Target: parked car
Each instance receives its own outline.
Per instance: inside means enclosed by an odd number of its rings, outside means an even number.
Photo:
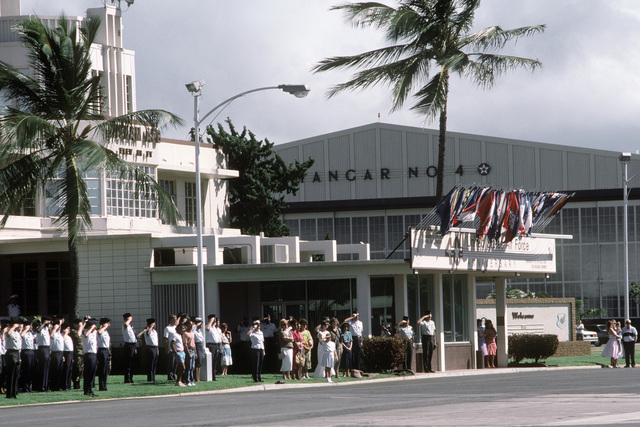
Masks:
[[[594,324],[590,325],[585,325],[585,331],[592,331],[597,334],[598,340],[594,345],[598,346],[606,344],[609,338],[608,336],[607,325],[603,324]]]
[[[589,330],[580,330],[576,332],[576,339],[580,341],[587,341],[594,345],[598,346],[600,345],[598,336],[596,332]]]

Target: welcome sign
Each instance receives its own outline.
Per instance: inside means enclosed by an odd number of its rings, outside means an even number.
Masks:
[[[410,232],[411,240],[411,263],[412,269],[428,269],[462,271],[530,273],[554,274],[556,270],[555,239],[543,237],[517,237],[507,244],[493,243],[489,242],[485,239],[477,239],[474,230],[464,231],[449,231],[446,235],[441,235],[436,231],[412,228]]]

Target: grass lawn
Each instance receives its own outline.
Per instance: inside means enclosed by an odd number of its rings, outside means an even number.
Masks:
[[[177,387],[173,381],[168,382],[165,375],[154,384],[148,383],[145,375],[134,376],[134,384],[123,384],[123,375],[114,375],[109,378],[107,386],[109,391],[100,391],[96,388],[94,392],[99,396],[94,398],[83,395],[83,389],[66,391],[41,393],[20,393],[17,399],[8,399],[0,394],[0,407],[12,405],[36,404],[80,400],[90,400],[116,398],[165,395],[245,387],[256,385],[250,375],[237,375],[217,376],[217,381],[196,383],[195,387]],[[264,384],[274,384],[283,377],[279,374],[263,374]],[[299,381],[290,380],[286,382],[299,384],[316,383],[326,383],[325,379],[316,379],[312,378]],[[332,379],[336,383],[367,380],[366,376],[364,379],[347,378]],[[395,375],[385,374],[376,377],[391,377]],[[96,386],[98,380],[96,377]]]
[[[593,366],[610,365],[610,358],[605,358],[600,355],[604,347],[603,346],[599,347],[591,346],[591,355],[583,356],[555,357],[548,358],[545,362],[549,367],[557,366],[561,367],[572,366]],[[531,359],[526,359],[521,362],[522,364],[535,362]],[[624,357],[618,360],[620,365],[624,366]]]

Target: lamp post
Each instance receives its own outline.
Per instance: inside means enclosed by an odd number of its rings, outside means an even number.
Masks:
[[[196,195],[197,255],[197,277],[198,299],[198,316],[205,320],[205,296],[204,279],[203,256],[202,202],[201,187],[200,164],[199,158],[200,147],[199,127],[211,114],[220,108],[229,104],[234,100],[250,93],[267,90],[279,89],[291,94],[299,98],[305,97],[309,93],[310,89],[308,85],[291,85],[285,84],[258,88],[246,91],[229,98],[217,105],[201,118],[199,116],[199,109],[200,97],[202,94],[202,88],[206,83],[202,80],[199,80],[186,84],[186,88],[194,96],[194,128],[195,150]],[[206,334],[204,334],[206,341]]]
[[[624,297],[625,305],[625,320],[630,318],[629,305],[629,271],[628,240],[628,191],[627,187],[630,180],[628,177],[628,167],[631,157],[631,153],[621,153],[619,160],[623,166],[623,224],[624,246],[624,275],[625,293]],[[639,174],[635,174],[631,179],[635,178]]]

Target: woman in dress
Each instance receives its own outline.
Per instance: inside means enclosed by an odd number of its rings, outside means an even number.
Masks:
[[[307,329],[308,323],[306,319],[302,318],[299,323],[299,330],[301,334],[303,341],[303,349],[305,356],[306,361],[302,368],[302,372],[303,378],[309,378],[308,371],[312,368],[311,357],[311,350],[313,346],[313,339],[310,331]]]
[[[352,335],[350,331],[350,326],[348,322],[344,322],[341,326],[340,346],[342,347],[342,359],[340,367],[343,372],[343,377],[348,377],[351,369],[351,361],[352,339]]]
[[[329,322],[329,318],[325,318],[317,328],[316,326],[317,352],[317,358],[318,362],[316,368],[314,372],[314,378],[325,378],[326,371],[325,370],[324,359],[325,349],[326,347],[324,343],[325,337],[328,332],[327,330]]]
[[[282,372],[283,380],[286,380],[291,378],[290,374],[293,367],[293,337],[288,325],[287,319],[281,319],[279,325],[279,330],[278,337],[282,362],[280,371]]]
[[[497,332],[492,323],[491,320],[487,319],[485,325],[484,337],[486,342],[487,350],[487,367],[492,368],[496,367],[497,346],[495,340],[497,336]]]
[[[289,325],[293,339],[293,358],[292,375],[293,379],[301,380],[302,378],[301,369],[302,371],[302,366],[298,366],[295,362],[297,353],[303,352],[303,339],[301,334],[298,329],[298,323],[296,319],[289,320]]]
[[[484,367],[488,367],[487,364],[487,354],[488,356],[487,346],[485,338],[485,329],[482,325],[482,319],[477,319],[478,346],[478,348],[483,354],[483,363]]]
[[[228,329],[228,325],[226,323],[222,323],[221,327],[222,335],[222,357],[221,361],[222,371],[221,375],[228,375],[228,367],[232,365],[232,354],[231,350],[232,334]]]
[[[620,367],[617,362],[622,352],[621,347],[618,340],[620,336],[616,331],[616,325],[615,321],[611,320],[608,323],[608,336],[609,338],[601,354],[603,358],[604,357],[610,357],[611,364],[610,365],[611,368],[618,368]]]

